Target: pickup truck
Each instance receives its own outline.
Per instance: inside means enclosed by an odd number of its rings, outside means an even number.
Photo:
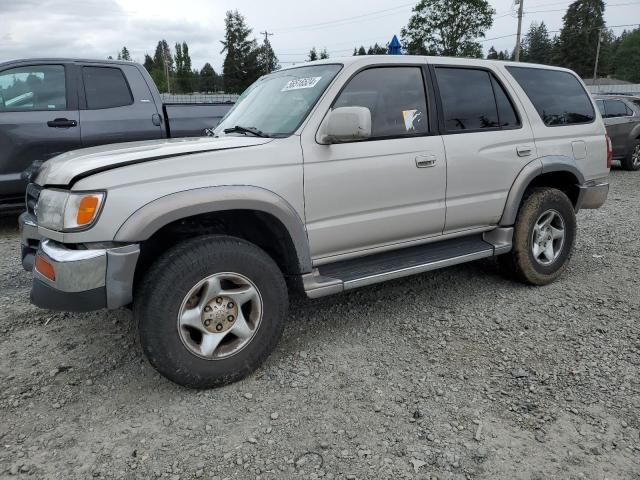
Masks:
[[[180,137],[202,136],[207,128],[214,127],[230,108],[232,104],[163,104],[153,80],[142,66],[133,62],[60,59],[30,59],[0,63],[0,211],[23,209],[25,189],[32,164],[41,162],[67,151],[102,144]]]
[[[151,364],[166,377],[185,386],[203,388],[226,384],[248,375],[271,353],[283,333],[290,290],[298,288],[312,299],[400,277],[494,256],[507,275],[530,285],[547,285],[566,270],[577,234],[576,211],[601,207],[608,195],[611,147],[601,116],[580,79],[569,70],[538,65],[456,58],[408,56],[359,56],[313,62],[267,74],[248,88],[209,138],[157,141],[96,147],[67,153],[46,162],[27,189],[28,210],[20,217],[23,267],[33,271],[31,302],[44,309],[84,311],[132,306],[142,348]]]

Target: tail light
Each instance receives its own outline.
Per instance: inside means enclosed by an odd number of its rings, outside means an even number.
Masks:
[[[606,139],[607,151],[607,168],[611,170],[613,153],[612,147],[612,143],[610,137],[607,135],[605,135]]]

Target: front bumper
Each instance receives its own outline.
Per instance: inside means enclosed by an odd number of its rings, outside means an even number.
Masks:
[[[601,207],[605,202],[607,198],[609,189],[609,182],[595,182],[593,183],[589,183],[579,186],[579,193],[576,205],[576,211],[583,209],[596,209]]]
[[[20,218],[20,224],[22,248],[22,261],[24,269],[33,272],[33,283],[31,293],[31,302],[38,307],[54,310],[69,311],[88,311],[106,308],[114,309],[131,303],[135,269],[140,251],[138,244],[131,244],[109,248],[87,248],[82,245],[65,245],[39,236],[33,215],[23,214]],[[34,268],[35,259],[39,256],[51,265],[56,275],[52,280]]]

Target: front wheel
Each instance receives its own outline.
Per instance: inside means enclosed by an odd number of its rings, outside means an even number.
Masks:
[[[243,378],[258,367],[274,349],[282,334],[288,306],[288,297],[284,278],[275,262],[263,251],[251,243],[233,237],[217,236],[204,236],[179,244],[168,251],[152,266],[143,280],[134,303],[134,314],[137,320],[140,343],[152,366],[175,383],[194,388],[207,388],[224,385]]]
[[[553,188],[534,188],[526,193],[516,219],[512,251],[498,257],[499,264],[508,275],[522,282],[537,285],[546,285],[558,278],[566,268],[572,253],[576,235],[576,222],[574,206],[564,192]]]
[[[622,167],[626,170],[635,171],[640,170],[640,140],[636,140],[632,147],[631,151],[629,153],[621,162]]]

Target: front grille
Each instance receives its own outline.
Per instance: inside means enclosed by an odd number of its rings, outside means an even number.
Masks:
[[[26,199],[26,208],[28,213],[35,215],[36,213],[36,207],[41,191],[41,187],[33,183],[29,183],[27,187],[25,201]]]

